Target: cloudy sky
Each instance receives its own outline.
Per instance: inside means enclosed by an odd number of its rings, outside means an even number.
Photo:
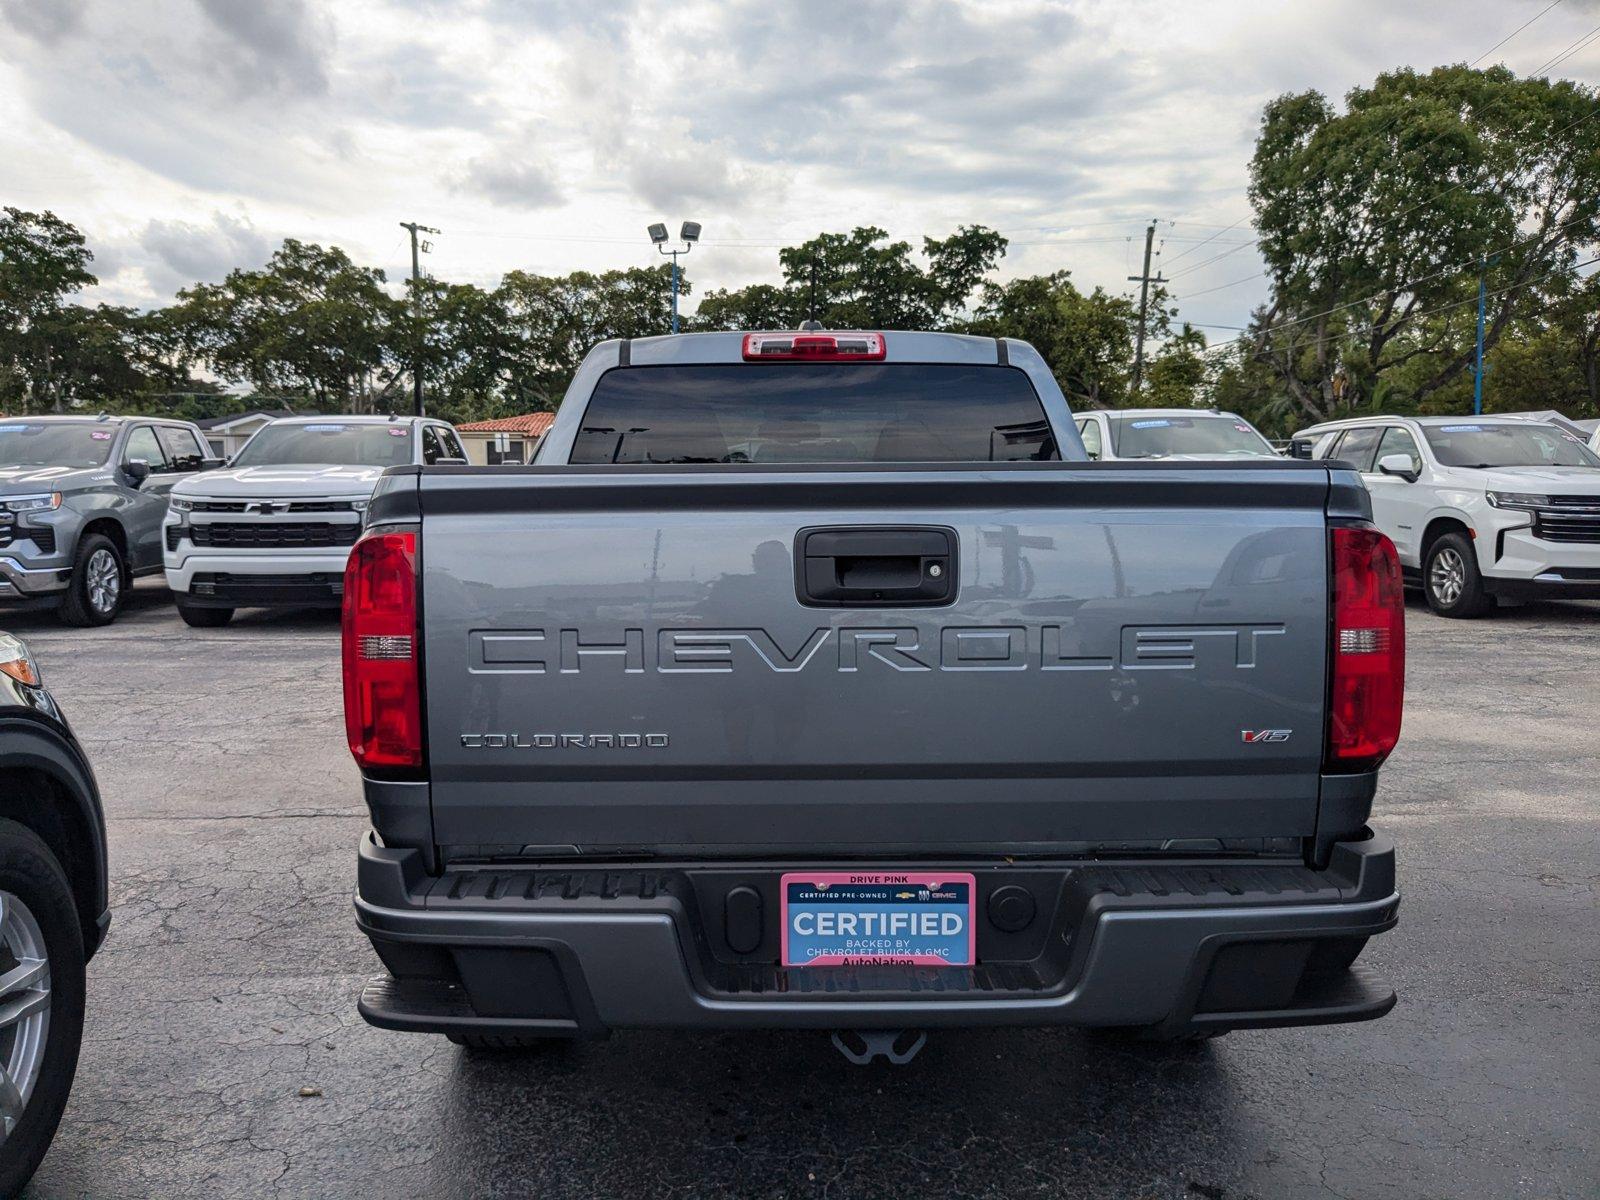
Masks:
[[[1149,218],[1159,219],[1162,261],[1188,320],[1238,326],[1263,294],[1246,222],[1246,166],[1261,105],[1280,92],[1314,87],[1336,95],[1392,66],[1499,60],[1525,74],[1571,52],[1552,72],[1600,83],[1600,0],[1512,0],[1088,0],[1064,4],[1038,0],[676,0],[0,0],[0,203],[53,210],[88,233],[103,284],[91,298],[144,305],[167,301],[178,287],[263,261],[283,236],[334,243],[396,278],[409,268],[401,219],[441,227],[426,268],[445,278],[492,283],[510,267],[553,272],[651,262],[645,224],[700,219],[706,235],[686,264],[697,288],[777,278],[776,249],[817,233],[872,222],[911,240],[977,221],[1013,238],[1004,276],[1070,268],[1080,284],[1127,290]]]

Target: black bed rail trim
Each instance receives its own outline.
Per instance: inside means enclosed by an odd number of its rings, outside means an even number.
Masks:
[[[875,506],[924,507],[945,509],[1010,507],[1090,510],[1184,508],[1224,510],[1277,508],[1324,512],[1330,496],[1330,472],[1322,465],[1282,462],[1256,464],[1210,463],[1142,464],[1132,468],[1120,463],[892,464],[826,466],[807,469],[784,465],[611,467],[540,466],[496,469],[490,480],[481,468],[435,467],[421,473],[421,506],[428,515],[506,512],[614,511],[659,511],[665,508],[780,510],[858,509]]]

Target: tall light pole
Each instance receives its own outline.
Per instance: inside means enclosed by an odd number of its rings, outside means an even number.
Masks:
[[[671,332],[676,335],[680,330],[678,307],[679,283],[679,255],[688,253],[700,238],[701,223],[686,220],[681,226],[679,238],[684,245],[680,248],[667,249],[668,231],[665,223],[654,223],[648,226],[648,234],[661,255],[670,256],[672,260],[671,285]]]

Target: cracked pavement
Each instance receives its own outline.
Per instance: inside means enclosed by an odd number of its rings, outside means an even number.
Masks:
[[[143,582],[123,619],[105,630],[65,630],[46,615],[0,613],[0,624],[27,639],[95,765],[108,811],[114,915],[109,941],[90,969],[89,1013],[78,1079],[57,1140],[25,1197],[443,1196],[880,1197],[900,1194],[1240,1199],[1244,1197],[1593,1197],[1600,1188],[1600,661],[1600,605],[1531,605],[1483,622],[1443,622],[1412,602],[1406,735],[1383,778],[1374,820],[1397,839],[1404,901],[1399,925],[1365,954],[1400,991],[1398,1009],[1376,1024],[1239,1033],[1198,1049],[1111,1045],[1068,1031],[939,1032],[909,1068],[853,1068],[818,1034],[693,1035],[624,1031],[605,1041],[498,1059],[465,1053],[439,1038],[375,1031],[355,1014],[357,991],[379,963],[354,927],[349,898],[364,810],[342,732],[336,617],[249,612],[225,630],[186,629],[157,583]]]

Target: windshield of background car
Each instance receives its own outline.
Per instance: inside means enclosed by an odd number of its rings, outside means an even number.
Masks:
[[[235,466],[353,465],[382,467],[412,463],[411,428],[405,424],[347,423],[328,422],[265,425],[247,444],[233,460]]]
[[[1600,468],[1600,457],[1575,438],[1552,426],[1529,424],[1522,425],[1464,422],[1423,426],[1424,435],[1438,462],[1443,466],[1478,468],[1521,466],[1576,466]]]
[[[106,462],[114,440],[115,428],[99,422],[32,422],[0,419],[0,466],[23,466],[89,468],[102,465]]]
[[[1017,368],[952,364],[769,363],[618,368],[605,373],[595,388],[569,458],[573,464],[985,462],[1059,459],[1058,448],[1038,397],[1026,374]]]
[[[1116,457],[1128,459],[1181,455],[1256,456],[1275,456],[1271,445],[1245,421],[1234,417],[1201,415],[1193,416],[1126,417],[1112,420]]]

